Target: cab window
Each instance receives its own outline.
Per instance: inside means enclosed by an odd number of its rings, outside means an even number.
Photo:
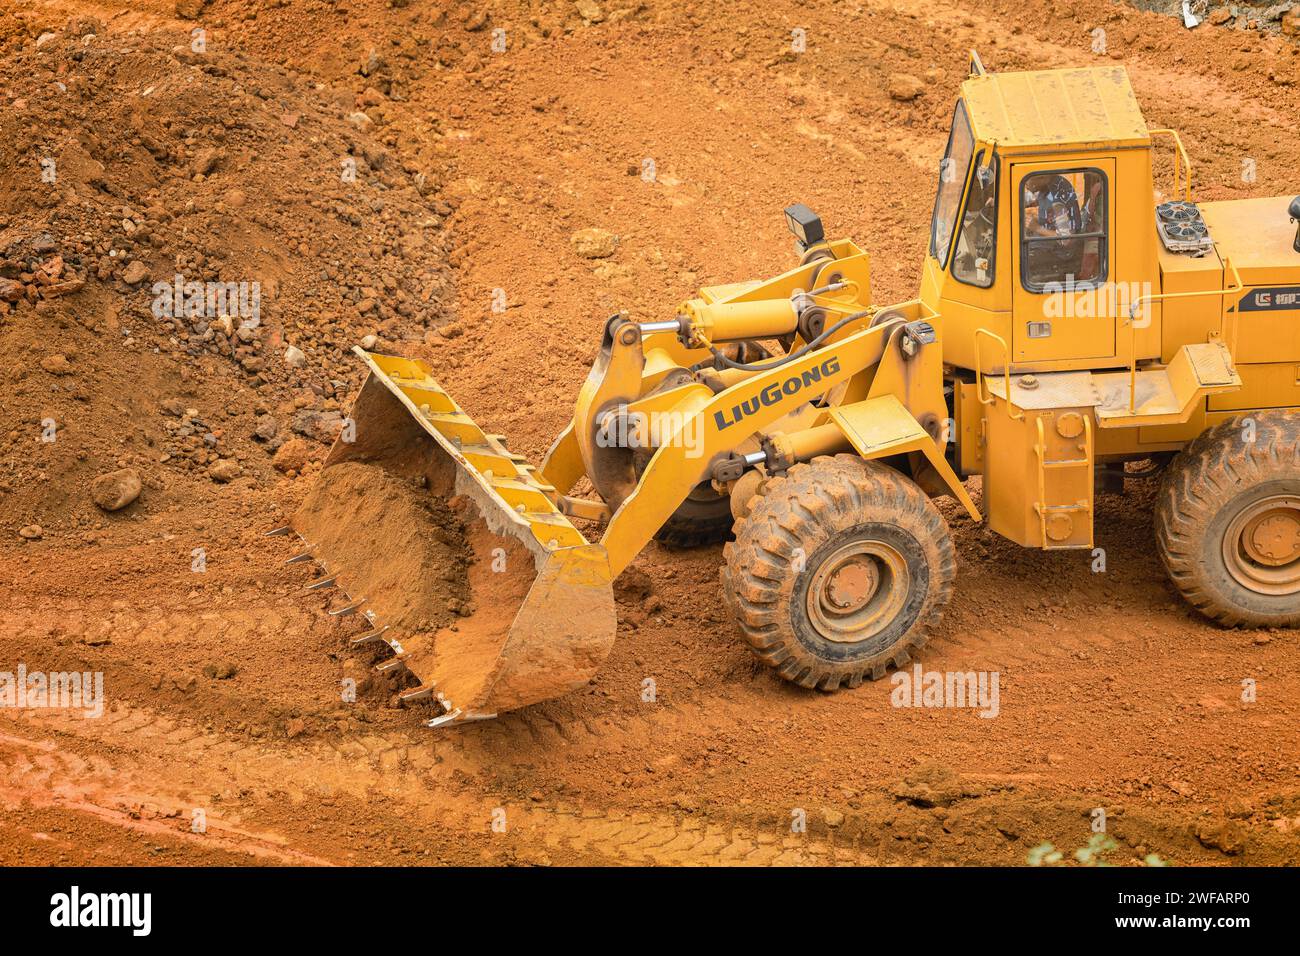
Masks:
[[[1107,280],[1108,189],[1105,174],[1096,168],[1035,173],[1023,179],[1020,192],[1021,244],[1021,275],[1023,287],[1032,292],[1050,291],[1048,287],[1070,289],[1096,287]]]
[[[939,179],[933,211],[929,253],[938,261],[940,269],[946,268],[962,192],[965,186],[974,144],[972,132],[963,102],[959,100],[956,106],[947,146],[939,168]]]
[[[990,157],[987,152],[981,152],[977,162],[961,220],[951,267],[952,275],[961,282],[987,289],[993,283],[996,239],[998,161],[996,155]]]

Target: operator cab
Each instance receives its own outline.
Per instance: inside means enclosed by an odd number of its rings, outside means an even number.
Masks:
[[[1124,69],[1116,67],[988,74],[976,56],[954,109],[949,136],[940,165],[920,299],[944,319],[945,355],[962,368],[977,367],[977,330],[987,331],[981,364],[986,370],[1009,361],[1026,370],[1067,370],[1127,364],[1128,354],[1127,306],[1157,280],[1158,262],[1152,213],[1151,138]],[[1159,355],[1159,329],[1138,336],[1146,358]],[[1007,356],[993,355],[1000,339]],[[1123,257],[1119,255],[1119,234],[1124,236]]]

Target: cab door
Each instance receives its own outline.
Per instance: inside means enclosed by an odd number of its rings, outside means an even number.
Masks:
[[[1107,358],[1115,356],[1116,297],[1113,293],[1113,270],[1119,260],[1114,222],[1115,160],[1093,159],[1075,163],[1049,162],[1011,164],[1011,199],[1015,247],[1013,251],[1012,338],[1013,361],[1025,363]]]

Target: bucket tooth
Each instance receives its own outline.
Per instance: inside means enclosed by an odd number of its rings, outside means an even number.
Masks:
[[[264,533],[264,537],[272,537],[285,536],[291,533],[293,530],[290,525],[285,525],[273,529]]]
[[[433,728],[455,724],[462,713],[460,709],[456,709],[432,719],[425,724],[426,727]]]
[[[313,591],[330,588],[337,586],[337,575],[332,575],[313,581],[305,586],[305,591]]]
[[[333,617],[341,617],[350,615],[356,612],[361,605],[365,602],[366,598],[361,598],[343,607],[327,612]]]
[[[388,630],[388,625],[384,625],[356,636],[351,639],[350,643],[355,646],[381,639],[383,634]]]
[[[436,728],[496,718],[496,713],[488,713],[464,712],[459,707],[425,723],[425,727]]]
[[[376,672],[387,673],[407,668],[406,662],[401,658],[395,656],[379,663],[375,668]]]
[[[431,697],[433,695],[435,688],[433,684],[423,684],[417,687],[412,688],[399,694],[399,699],[406,702],[421,700]]]
[[[312,550],[309,545],[308,550],[293,556],[284,562],[287,565],[295,564],[313,560]]]

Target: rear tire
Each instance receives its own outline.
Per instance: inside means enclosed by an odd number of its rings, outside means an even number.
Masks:
[[[882,677],[890,664],[902,668],[924,644],[950,598],[955,574],[955,557],[945,520],[928,498],[912,481],[884,465],[846,454],[793,466],[785,476],[771,480],[747,517],[736,523],[736,541],[727,545],[722,576],[723,594],[753,652],[783,678],[800,685],[829,691]]]
[[[1236,417],[1207,430],[1177,456],[1162,484],[1155,516],[1157,544],[1172,583],[1196,610],[1222,626],[1300,626],[1300,422],[1294,413],[1277,410]]]

